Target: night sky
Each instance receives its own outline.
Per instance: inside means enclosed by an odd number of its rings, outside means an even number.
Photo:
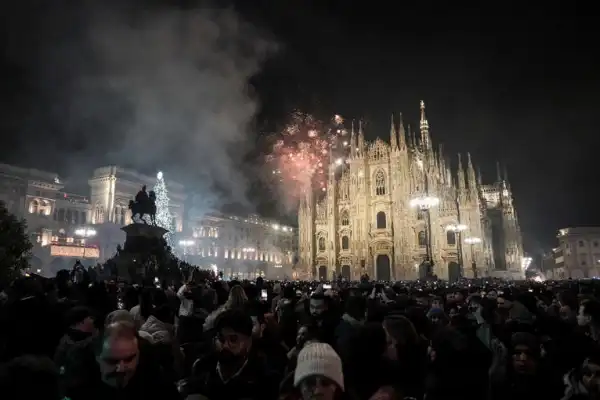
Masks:
[[[559,227],[600,224],[600,214],[594,190],[598,182],[595,156],[599,147],[596,96],[600,92],[599,63],[594,36],[597,20],[574,1],[554,10],[547,7],[528,10],[502,1],[484,9],[462,7],[457,3],[422,1],[406,7],[405,2],[362,1],[252,0],[229,5],[255,28],[261,38],[275,47],[250,78],[252,98],[260,103],[252,123],[249,153],[256,154],[265,150],[253,148],[257,136],[281,127],[290,111],[298,109],[326,118],[337,112],[347,118],[365,118],[367,139],[388,138],[390,113],[403,112],[405,121],[417,127],[420,100],[425,100],[433,142],[442,144],[455,164],[457,152],[469,152],[482,169],[484,184],[495,177],[496,160],[506,165],[525,239],[526,250],[535,253],[554,244],[554,234]],[[81,123],[76,129],[54,114],[49,125],[39,111],[60,103],[40,83],[57,80],[44,74],[44,58],[51,58],[52,69],[86,53],[85,43],[67,55],[49,51],[66,37],[76,36],[86,29],[86,15],[68,1],[55,1],[65,5],[64,10],[50,9],[42,1],[21,0],[12,5],[2,5],[5,29],[1,38],[5,51],[0,63],[3,79],[0,88],[2,98],[1,127],[5,144],[0,149],[0,161],[34,166],[72,174],[73,163],[63,162],[71,153],[100,165],[110,150],[105,146],[98,150],[92,134],[79,136],[87,125]],[[194,1],[163,1],[173,8],[193,9]],[[174,170],[189,168],[172,160]],[[74,69],[88,64],[76,61]],[[248,164],[248,156],[237,155]],[[162,2],[145,0],[153,6]],[[252,201],[259,201],[255,189]],[[155,165],[136,165],[141,169]],[[115,138],[120,132],[109,132]]]

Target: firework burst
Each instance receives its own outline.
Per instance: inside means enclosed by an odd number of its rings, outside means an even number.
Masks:
[[[347,137],[348,133],[343,125],[344,119],[337,114],[328,122],[321,121],[308,114],[297,111],[290,115],[290,121],[276,137],[272,152],[268,155],[267,160],[272,168],[272,176],[279,185],[285,201],[288,205],[297,204],[298,199],[309,190],[316,190],[325,191],[327,184],[327,174],[330,160],[335,160],[335,164],[339,165],[344,163],[346,159],[346,151],[349,141]]]

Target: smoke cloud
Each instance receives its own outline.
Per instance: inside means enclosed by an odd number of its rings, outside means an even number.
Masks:
[[[32,113],[29,129],[39,129],[43,121],[60,135],[61,146],[46,139],[63,160],[67,159],[68,175],[89,174],[92,168],[110,163],[132,168],[148,173],[164,169],[166,178],[181,182],[201,199],[202,207],[210,207],[217,201],[223,201],[223,189],[229,201],[251,206],[247,196],[248,180],[243,158],[256,139],[250,132],[259,104],[248,87],[248,79],[258,72],[264,59],[275,50],[275,46],[261,34],[257,28],[245,22],[231,9],[204,9],[184,10],[161,6],[151,10],[128,7],[80,10],[54,22],[73,25],[76,19],[79,27],[76,32],[63,32],[63,40],[55,40],[54,45],[42,48],[44,65],[39,68],[45,103],[53,106]]]

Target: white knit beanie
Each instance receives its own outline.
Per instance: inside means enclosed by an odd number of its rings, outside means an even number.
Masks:
[[[297,359],[297,365],[294,374],[294,386],[297,387],[303,379],[313,376],[322,376],[329,379],[334,382],[344,391],[344,380],[341,359],[335,351],[329,344],[323,343],[311,343],[306,345],[299,353]]]

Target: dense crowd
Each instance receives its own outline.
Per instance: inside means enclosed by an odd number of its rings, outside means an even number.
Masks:
[[[464,281],[451,285],[440,281],[414,282],[301,282],[190,280],[177,287],[151,282],[138,286],[64,272],[52,280],[31,276],[21,278],[2,290],[0,313],[0,397],[8,399],[62,400],[151,399],[267,400],[276,399],[364,400],[407,399],[445,400],[600,399],[600,305],[595,281],[530,282]]]

